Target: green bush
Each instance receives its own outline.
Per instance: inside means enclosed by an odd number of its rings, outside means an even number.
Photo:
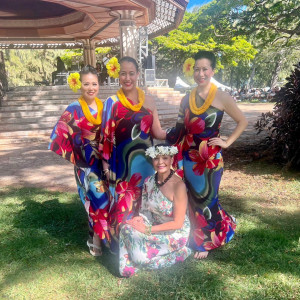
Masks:
[[[265,141],[266,145],[273,151],[274,159],[278,162],[285,164],[289,168],[300,169],[300,62],[299,62],[292,73],[287,79],[287,83],[275,96],[273,102],[275,102],[274,111],[263,114],[257,122],[255,126],[259,133],[265,130],[269,131],[269,134]]]

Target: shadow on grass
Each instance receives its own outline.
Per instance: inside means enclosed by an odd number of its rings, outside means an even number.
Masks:
[[[278,180],[283,178],[286,180],[300,180],[300,172],[295,170],[286,170],[284,165],[278,163],[267,159],[258,159],[256,160],[252,158],[253,149],[248,149],[246,148],[241,150],[237,153],[237,149],[233,149],[232,153],[228,152],[232,150],[228,150],[224,154],[225,170],[239,171],[245,174],[256,176],[269,175],[267,176],[280,175],[280,177],[276,176],[271,179]]]
[[[1,234],[0,257],[0,268],[6,268],[6,276],[3,281],[2,286],[13,284],[21,279],[19,274],[24,274],[24,270],[29,269],[31,274],[45,268],[49,265],[59,265],[64,264],[72,266],[72,264],[90,264],[92,258],[88,252],[86,241],[88,237],[88,224],[85,210],[77,194],[71,194],[47,191],[40,189],[29,188],[15,189],[11,188],[0,192],[0,199],[4,199],[0,204],[10,212],[10,216],[3,215],[1,223],[6,232]],[[109,272],[116,276],[118,272],[116,263],[117,259],[106,252],[103,256],[96,259],[93,263],[102,265]],[[17,199],[13,200],[4,201],[5,199]],[[14,267],[9,268],[10,264]]]
[[[112,294],[106,299],[231,299],[235,284],[231,281],[235,278],[244,278],[256,280],[263,280],[265,274],[279,273],[300,276],[298,268],[299,260],[299,250],[297,246],[300,230],[297,221],[299,217],[299,211],[278,213],[276,209],[270,207],[266,214],[258,209],[253,210],[251,203],[259,203],[260,199],[249,199],[226,196],[223,202],[226,210],[237,217],[239,222],[237,232],[233,240],[224,247],[211,252],[207,260],[203,261],[196,261],[191,257],[185,262],[163,270],[146,272],[142,272],[130,279],[122,279],[123,288],[120,294],[116,296],[116,291],[106,290]],[[70,269],[75,265],[80,269],[90,268],[91,264],[101,266],[106,270],[101,276],[111,275],[118,277],[118,259],[105,251],[104,256],[92,261],[85,244],[88,229],[86,213],[77,195],[53,192],[37,189],[11,189],[0,193],[1,199],[6,199],[0,204],[9,211],[10,215],[3,214],[2,224],[7,221],[7,230],[1,234],[0,257],[0,267],[9,269],[5,274],[1,287],[17,284],[25,273],[29,279],[39,275],[39,271],[53,265],[64,265],[63,271]],[[263,297],[264,292],[254,290],[251,285],[252,293],[247,299]],[[103,285],[99,277],[99,287]]]

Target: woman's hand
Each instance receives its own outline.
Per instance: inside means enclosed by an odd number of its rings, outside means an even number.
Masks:
[[[225,149],[228,148],[227,142],[220,138],[216,137],[214,138],[209,139],[208,144],[208,146],[219,146]]]
[[[130,220],[126,221],[126,224],[130,225],[132,227],[138,231],[142,233],[145,233],[146,231],[146,227],[147,227],[144,222],[143,218],[141,216],[137,216]]]

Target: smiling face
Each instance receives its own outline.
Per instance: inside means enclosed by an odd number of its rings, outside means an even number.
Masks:
[[[136,88],[137,81],[139,76],[139,72],[137,71],[136,66],[131,62],[125,61],[120,64],[119,81],[121,85],[124,92],[125,93],[127,92],[125,91],[130,91],[135,88]]]
[[[82,82],[81,88],[81,92],[83,97],[88,104],[94,101],[95,97],[97,97],[99,90],[99,84],[97,75],[90,73],[89,73],[81,76],[81,84]]]
[[[194,79],[198,86],[205,86],[209,84],[212,76],[214,75],[214,71],[211,65],[211,61],[209,59],[205,58],[201,58],[201,59],[196,60],[194,67]]]
[[[153,166],[155,170],[159,174],[169,173],[171,167],[173,162],[173,157],[169,155],[159,155],[152,159],[153,165]]]

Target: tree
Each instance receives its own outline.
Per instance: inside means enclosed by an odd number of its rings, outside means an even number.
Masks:
[[[233,8],[232,18],[234,21],[234,26],[239,34],[245,34],[250,35],[254,33],[258,36],[257,37],[268,43],[283,40],[287,42],[292,39],[300,36],[300,13],[299,15],[300,8],[300,4],[299,0],[245,0],[241,2],[241,5]]]
[[[220,34],[216,36],[216,30],[219,26],[217,21],[211,15],[217,5],[218,1],[213,2],[201,8],[194,13],[186,13],[182,23],[177,29],[172,31],[165,35],[154,39],[151,44],[152,50],[157,55],[157,61],[158,75],[168,79],[171,86],[175,81],[178,74],[182,75],[181,67],[185,59],[192,56],[199,50],[208,50],[214,52],[218,58],[216,70],[225,69],[237,65],[242,62],[249,63],[257,52],[251,44],[244,37],[240,36],[236,37],[231,35],[221,36]],[[217,77],[222,80],[221,72]]]
[[[22,86],[35,85],[35,82],[43,81],[45,80],[51,82],[51,76],[52,72],[56,69],[55,62],[56,64],[56,57],[62,54],[64,50],[50,50],[46,49],[40,50],[23,50],[21,49],[17,50],[13,50],[5,49],[5,61],[9,86]]]

